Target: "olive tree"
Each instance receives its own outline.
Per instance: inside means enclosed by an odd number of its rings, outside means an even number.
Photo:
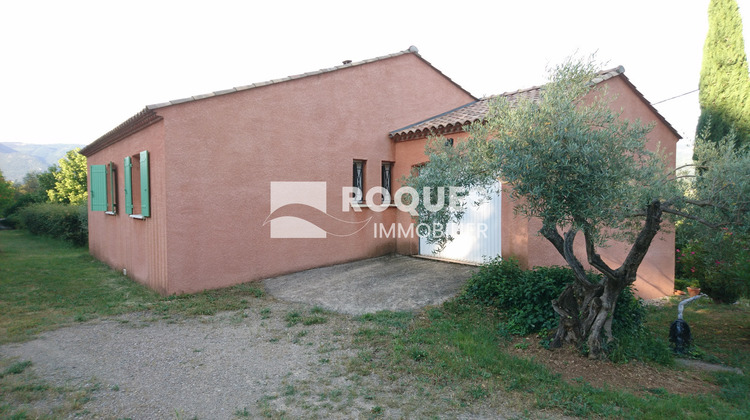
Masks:
[[[728,218],[740,223],[748,206],[746,198],[736,201],[738,186],[747,184],[748,164],[732,163],[737,172],[707,171],[715,180],[704,179],[700,187],[691,189],[693,194],[705,194],[706,198],[686,195],[685,178],[669,170],[661,151],[646,148],[647,135],[653,127],[621,118],[611,105],[612,98],[604,84],[596,83],[597,65],[593,59],[569,60],[550,70],[549,83],[543,86],[538,100],[519,99],[511,102],[502,96],[493,100],[485,120],[469,126],[469,138],[451,148],[441,139],[431,139],[426,150],[430,161],[418,172],[403,181],[418,190],[425,187],[452,186],[490,190],[499,178],[511,188],[510,196],[517,212],[526,217],[542,220],[540,234],[549,241],[573,270],[576,278],[551,305],[560,317],[552,345],[557,346],[567,343],[588,347],[591,358],[604,355],[603,343],[613,340],[611,323],[616,301],[621,292],[635,281],[637,272],[654,238],[662,227],[667,214],[680,215],[718,227]],[[445,223],[460,220],[463,210],[460,205],[432,212],[421,203],[417,208],[420,222],[444,226],[430,232],[428,240],[443,245],[452,239],[443,232]],[[599,251],[610,240],[626,241],[631,247],[620,267],[611,266],[601,258]],[[577,236],[583,236],[586,262],[602,275],[599,281],[592,281],[573,245]],[[725,142],[717,146],[709,160],[735,161],[738,157]],[[703,209],[725,207],[705,218]]]

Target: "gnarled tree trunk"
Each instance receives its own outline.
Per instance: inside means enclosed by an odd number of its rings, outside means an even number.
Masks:
[[[613,269],[606,264],[596,252],[591,232],[587,230],[585,223],[579,223],[584,234],[588,261],[591,266],[602,273],[601,281],[594,282],[588,277],[583,266],[573,252],[573,244],[579,229],[571,229],[561,235],[553,225],[545,224],[541,232],[555,247],[575,273],[576,281],[566,287],[559,297],[551,303],[559,317],[558,327],[551,347],[559,347],[565,344],[571,344],[581,348],[586,344],[591,358],[601,358],[605,356],[603,343],[613,341],[612,328],[612,319],[618,297],[623,290],[635,281],[637,270],[644,258],[653,239],[658,232],[661,224],[662,209],[660,201],[654,201],[646,207],[646,220],[623,264],[618,269]]]

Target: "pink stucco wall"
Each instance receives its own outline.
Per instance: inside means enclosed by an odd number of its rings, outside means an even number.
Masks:
[[[565,261],[548,241],[538,233],[542,223],[537,219],[528,220],[522,216],[513,215],[514,204],[509,198],[509,190],[505,186],[502,197],[502,243],[501,252],[503,256],[515,256],[526,267],[553,265],[566,265]],[[638,272],[638,278],[635,284],[638,295],[644,298],[653,298],[672,294],[674,281],[674,233],[667,224],[654,241]],[[629,120],[640,119],[643,123],[656,122],[656,126],[648,136],[649,141],[648,145],[653,151],[658,143],[667,155],[669,165],[674,168],[676,144],[678,139],[672,131],[668,129],[621,77],[615,77],[604,82],[609,92],[617,98],[612,104],[614,110],[623,110],[622,117]],[[396,178],[407,175],[412,166],[425,162],[427,158],[424,153],[425,139],[396,142]],[[602,257],[607,263],[618,267],[630,249],[628,244],[612,242],[609,247],[601,250]],[[397,251],[404,254],[417,254],[419,250],[418,240],[414,239],[399,240]],[[575,248],[580,260],[585,262],[585,248],[581,237],[577,239]],[[448,135],[458,141],[467,137],[466,133],[461,132]],[[409,223],[410,217],[402,213],[397,216],[400,223]]]
[[[152,217],[145,220],[130,220],[123,214],[108,217],[101,212],[90,212],[91,253],[117,269],[126,268],[133,277],[164,293],[184,293],[225,286],[302,270],[396,252],[396,238],[373,238],[373,223],[395,223],[396,210],[392,208],[380,213],[365,208],[361,213],[341,211],[341,187],[352,184],[352,160],[366,160],[365,189],[380,185],[381,162],[397,160],[387,132],[468,102],[473,98],[415,54],[405,54],[334,71],[157,109],[163,120],[91,156],[88,164],[122,162],[122,157],[148,149],[152,155]],[[355,235],[320,239],[273,239],[265,221],[270,212],[270,183],[279,181],[319,181],[327,184],[326,210],[330,215],[350,222],[373,217],[370,225]]]
[[[165,195],[164,128],[163,123],[159,122],[87,158],[88,166],[106,164],[112,161],[116,166],[118,213],[114,215],[108,215],[100,211],[93,212],[89,209],[88,215],[89,225],[89,246],[91,254],[119,272],[125,269],[128,276],[162,293],[168,293],[167,260],[167,201],[158,199],[151,199],[151,217],[144,220],[131,219],[125,212],[124,181],[123,159],[127,156],[136,155],[144,150],[148,150],[150,155],[150,185],[152,198]]]

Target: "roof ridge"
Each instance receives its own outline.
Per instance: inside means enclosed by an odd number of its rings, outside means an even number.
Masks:
[[[396,141],[413,138],[420,138],[430,133],[446,130],[453,132],[472,119],[466,119],[466,113],[460,113],[461,109],[474,105],[479,105],[471,111],[475,112],[471,116],[474,120],[486,117],[486,111],[484,103],[490,100],[506,97],[512,100],[517,96],[524,96],[535,100],[538,94],[532,92],[541,90],[545,85],[539,85],[495,95],[484,97],[476,101],[426,119],[421,121],[390,132],[388,136]],[[625,68],[620,65],[609,69],[598,71],[595,77],[591,80],[592,84],[598,84],[615,77],[622,76],[625,81],[633,90],[657,116],[677,137],[682,138],[673,127],[650,103],[643,95],[629,80],[624,74]],[[451,116],[452,112],[457,114]]]
[[[602,70],[597,72],[595,77],[591,81],[596,84],[609,79],[618,75],[623,74],[625,70],[624,66],[620,65],[610,69]],[[546,84],[542,85],[535,85],[527,88],[523,88],[513,91],[508,91],[501,94],[495,95],[491,95],[488,97],[482,99],[482,100],[522,93],[543,88]]]
[[[238,92],[255,88],[289,81],[359,66],[408,54],[413,54],[440,75],[474,99],[478,99],[443,73],[420,55],[417,47],[412,44],[408,49],[355,62],[346,61],[340,65],[309,72],[266,81],[192,96],[149,105],[116,127],[83,148],[81,152],[88,156],[119,140],[161,120],[155,110],[175,105]]]
[[[176,99],[165,102],[148,105],[144,108],[152,110],[170,106],[228,94],[255,88],[289,81],[327,73],[347,68],[360,66],[366,64],[407,54],[414,54],[425,60],[418,54],[418,48],[412,45],[408,49],[397,52],[355,62],[351,62],[331,67],[309,72],[284,77],[277,79],[273,79],[230,88],[226,89],[192,96],[184,98]]]

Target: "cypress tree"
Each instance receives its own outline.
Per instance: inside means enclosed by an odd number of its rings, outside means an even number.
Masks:
[[[708,9],[709,27],[704,46],[699,88],[700,92],[699,98],[701,111],[695,138],[701,137],[706,126],[710,122],[710,134],[706,140],[716,142],[734,130],[737,144],[750,143],[750,75],[748,71],[748,64],[744,46],[742,20],[736,0],[711,0]]]

